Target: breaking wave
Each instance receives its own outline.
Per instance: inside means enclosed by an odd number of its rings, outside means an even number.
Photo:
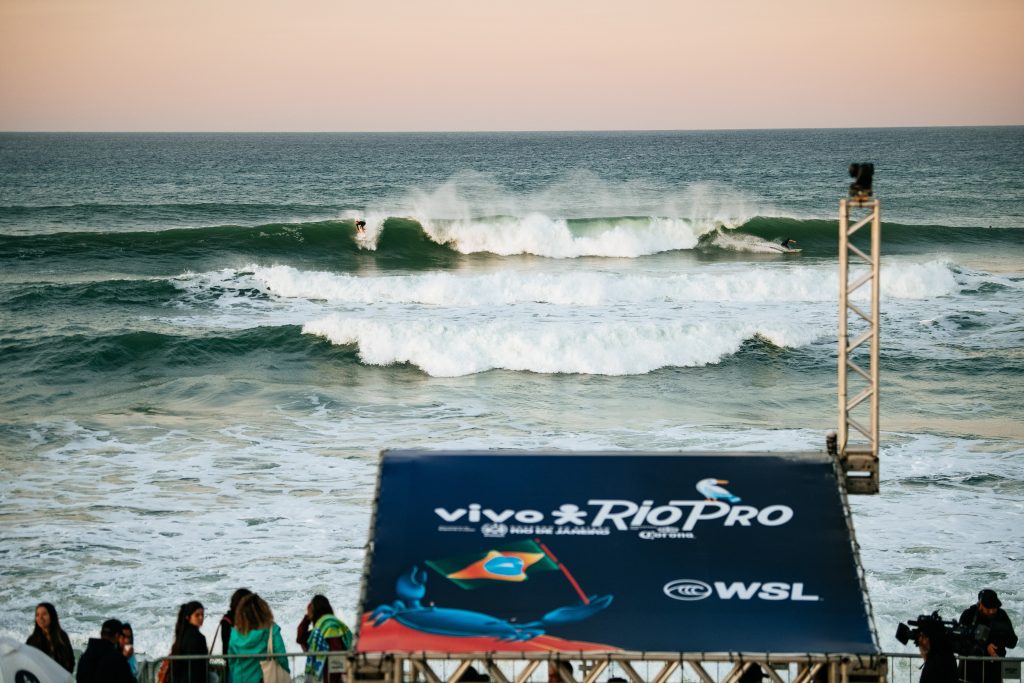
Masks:
[[[357,345],[360,361],[370,365],[411,364],[436,377],[453,377],[500,369],[541,373],[616,375],[644,374],[663,367],[697,367],[716,363],[739,350],[745,341],[759,338],[778,347],[799,347],[817,340],[821,331],[796,324],[762,325],[721,321],[694,323],[667,321],[661,323],[597,322],[586,326],[560,322],[526,325],[521,321],[499,320],[469,323],[417,321],[407,322],[380,321],[335,315],[305,324],[302,332],[326,338],[338,346]]]
[[[701,272],[662,276],[610,273],[597,270],[551,273],[507,271],[475,275],[440,272],[402,276],[370,277],[320,271],[307,271],[288,266],[263,267],[252,264],[246,269],[187,275],[176,281],[179,287],[207,291],[232,292],[252,290],[276,297],[344,304],[421,304],[434,306],[463,307],[540,303],[568,306],[601,306],[647,302],[721,302],[832,301],[837,298],[838,276],[830,266],[795,268],[718,268]],[[882,295],[894,299],[920,299],[950,295],[989,283],[994,286],[1005,278],[969,273],[948,262],[935,260],[921,264],[910,263],[887,266],[881,271]],[[854,293],[854,297],[868,297],[867,287]]]

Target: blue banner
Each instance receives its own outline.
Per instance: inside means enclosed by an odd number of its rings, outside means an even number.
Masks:
[[[389,451],[382,454],[371,548],[360,608],[358,650],[461,652],[501,651],[792,652],[869,654],[878,651],[833,465],[826,455],[458,452]]]

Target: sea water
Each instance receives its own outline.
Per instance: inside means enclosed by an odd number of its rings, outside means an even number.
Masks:
[[[325,592],[350,623],[354,619],[379,450],[392,448],[819,450],[836,423],[837,213],[849,162],[874,161],[883,214],[881,494],[850,500],[882,646],[903,652],[892,636],[897,622],[936,609],[951,619],[984,587],[996,588],[1019,627],[1024,616],[1024,429],[1021,425],[1024,351],[1024,127],[627,133],[0,135],[0,496],[0,633],[27,638],[36,602],[52,601],[78,648],[110,616],[133,622],[139,651],[167,654],[178,604],[197,598],[207,606],[209,639],[233,589],[244,585],[265,595],[286,631],[298,622],[311,595]],[[777,244],[795,238],[802,254],[782,255]],[[354,220],[367,220],[366,235],[356,235]]]

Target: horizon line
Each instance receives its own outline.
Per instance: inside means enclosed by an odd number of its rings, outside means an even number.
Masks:
[[[337,134],[490,134],[513,133],[669,133],[787,131],[823,130],[866,130],[976,128],[1005,128],[1024,127],[1024,123],[1007,124],[964,124],[908,125],[846,126],[800,126],[790,127],[778,126],[742,128],[690,128],[668,129],[659,128],[587,129],[472,129],[462,130],[440,129],[380,130],[330,130],[326,129],[308,130],[177,130],[166,129],[136,130],[106,130],[102,129],[82,130],[50,129],[28,130],[0,130],[0,134],[113,134],[123,135],[140,134]]]

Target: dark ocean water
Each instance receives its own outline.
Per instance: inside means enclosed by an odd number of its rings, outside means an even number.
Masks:
[[[196,596],[215,612],[238,584],[260,588],[289,623],[297,621],[309,593],[323,589],[352,616],[366,535],[376,453],[384,447],[818,450],[835,420],[838,201],[846,192],[848,162],[873,161],[883,214],[883,495],[854,501],[855,519],[884,646],[898,619],[967,603],[981,582],[995,586],[1016,618],[1024,617],[1018,516],[1024,509],[1024,441],[1020,405],[1024,380],[1024,128],[997,128],[509,134],[0,134],[0,445],[5,562],[0,570],[1,631],[23,637],[35,602],[52,599],[78,645],[112,611],[132,620],[142,649],[167,646],[174,605]],[[781,254],[777,243],[796,238],[802,254]],[[356,219],[367,220],[367,236],[356,236]],[[920,510],[943,510],[942,523]]]

